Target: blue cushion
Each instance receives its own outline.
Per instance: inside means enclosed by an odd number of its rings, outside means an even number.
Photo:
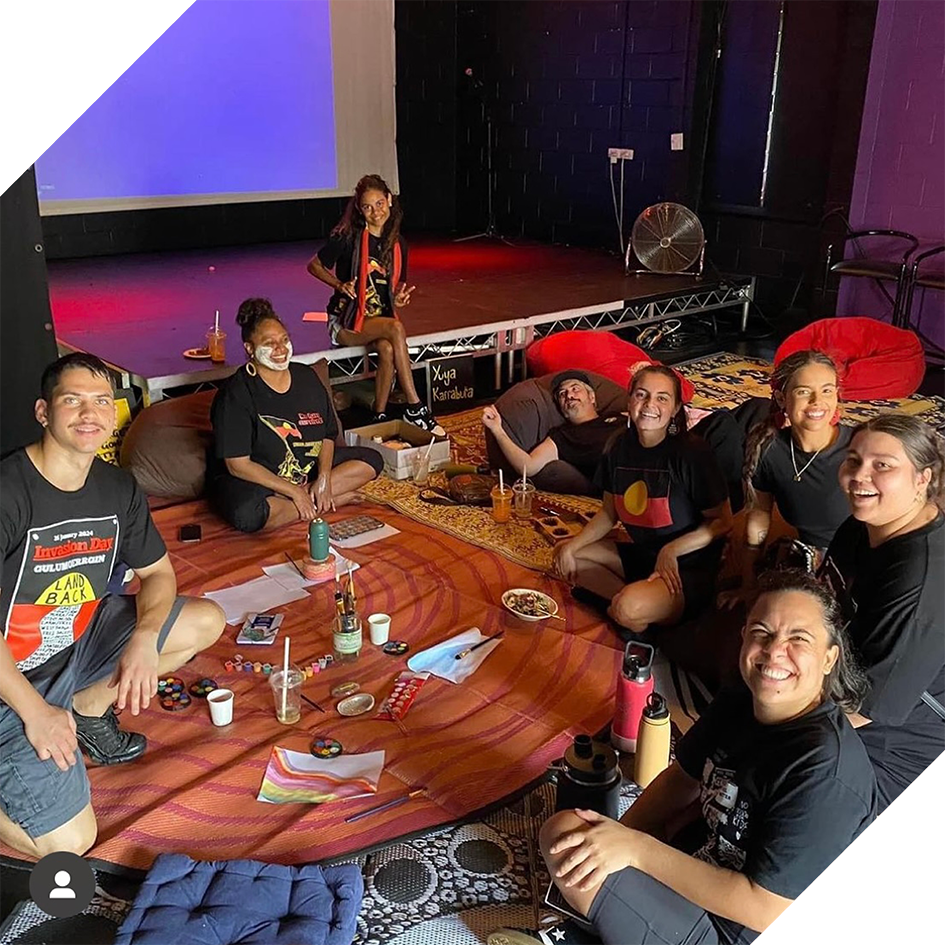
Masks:
[[[354,936],[363,894],[363,881],[359,868],[353,865],[292,867],[247,860],[221,861],[196,861],[182,854],[163,854],[155,861],[115,939],[116,945],[164,945],[171,940],[182,945],[217,945],[243,943],[299,945],[349,945]]]

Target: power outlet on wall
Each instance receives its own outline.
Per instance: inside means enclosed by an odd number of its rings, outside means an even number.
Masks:
[[[619,160],[634,160],[634,152],[632,149],[618,148],[608,148],[608,157],[611,163],[615,163]]]
[[[670,137],[670,146],[672,151],[682,151],[684,148],[684,137],[683,133],[673,133]]]

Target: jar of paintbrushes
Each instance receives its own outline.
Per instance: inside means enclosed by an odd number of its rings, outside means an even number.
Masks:
[[[340,576],[336,573],[335,601],[336,607],[333,630],[333,654],[335,662],[348,663],[356,661],[359,657],[362,645],[362,624],[357,612],[357,600],[352,568],[349,564],[344,587]]]

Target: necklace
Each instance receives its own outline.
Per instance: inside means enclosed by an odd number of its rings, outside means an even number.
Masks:
[[[799,471],[796,463],[794,442],[793,435],[790,438],[790,447],[792,463],[795,472],[794,481],[797,482],[801,480],[803,474],[811,465],[816,459],[823,447],[819,448],[802,468]]]

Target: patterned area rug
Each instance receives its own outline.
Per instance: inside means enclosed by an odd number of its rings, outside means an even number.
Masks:
[[[408,480],[395,481],[382,476],[361,490],[373,501],[391,506],[403,514],[477,546],[496,551],[518,564],[541,571],[550,571],[554,548],[543,533],[530,523],[523,524],[513,521],[506,525],[495,525],[488,509],[463,506],[433,506],[419,500],[419,488]],[[692,405],[704,409],[733,408],[750,397],[770,397],[768,362],[727,353],[720,353],[677,366],[679,371],[692,381],[696,390]],[[843,423],[854,424],[882,412],[897,411],[916,416],[938,429],[945,427],[945,399],[937,396],[914,395],[906,399],[847,402],[843,404]],[[450,437],[457,462],[478,464],[488,464],[480,409],[476,408],[441,418],[440,422]],[[537,502],[550,501],[576,512],[596,512],[600,503],[592,499],[538,492]],[[445,475],[434,472],[430,483],[441,490],[446,488]]]

